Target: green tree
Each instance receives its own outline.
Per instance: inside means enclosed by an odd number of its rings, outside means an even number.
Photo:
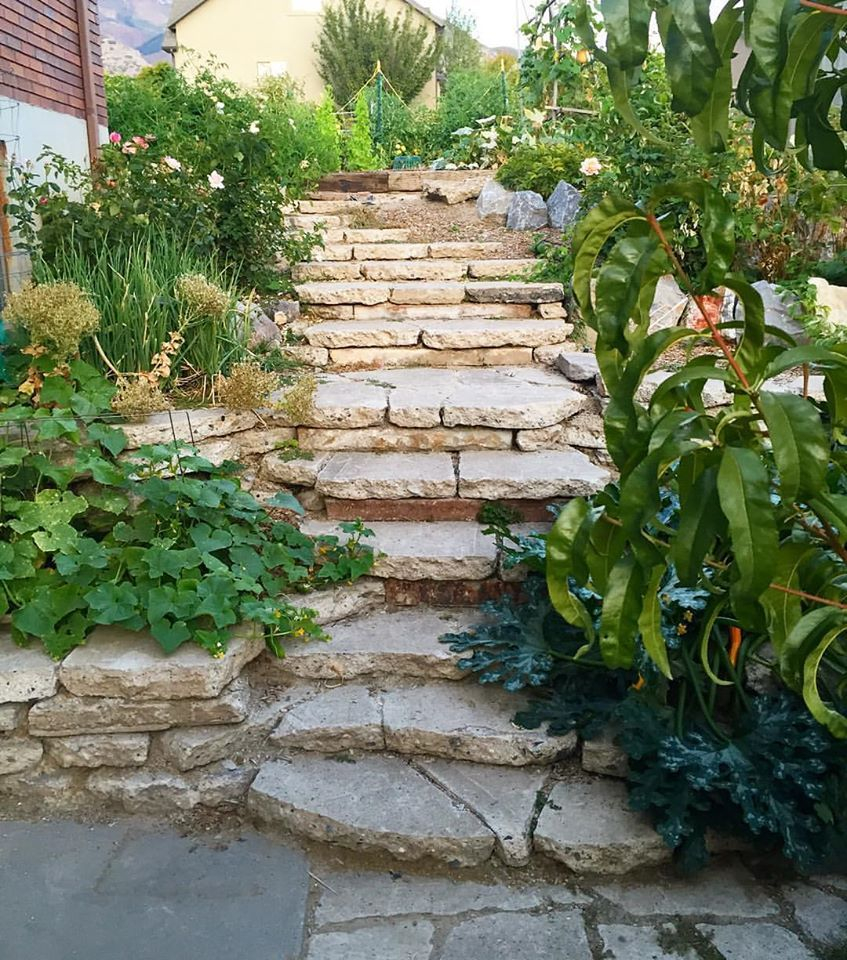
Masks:
[[[337,0],[324,14],[319,36],[314,46],[320,75],[332,89],[337,102],[342,105],[347,104],[372,75],[378,61],[391,86],[404,101],[411,101],[420,93],[435,69],[440,54],[440,39],[432,39],[426,24],[415,25],[411,7],[403,14],[398,13],[393,19],[380,7],[371,10],[366,0]]]
[[[347,168],[353,171],[374,169],[379,165],[374,152],[368,101],[364,91],[360,91],[356,99],[354,119],[347,143]]]
[[[475,18],[463,10],[457,0],[454,1],[447,15],[442,41],[441,68],[448,76],[455,71],[465,71],[477,69],[481,66],[482,49],[474,34],[477,26]]]

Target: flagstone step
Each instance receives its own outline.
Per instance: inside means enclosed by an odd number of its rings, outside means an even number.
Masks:
[[[603,487],[610,478],[609,472],[595,465],[581,452],[556,450],[532,452],[467,450],[456,454],[432,452],[338,452],[311,459],[291,459],[282,454],[270,454],[261,465],[264,475],[285,485],[312,486],[324,496],[344,500],[431,498],[456,498],[495,500],[508,497],[535,500],[591,495]]]
[[[326,281],[348,281],[360,279],[380,281],[428,280],[439,281],[457,281],[465,278],[476,279],[484,278],[508,280],[519,274],[530,275],[540,262],[532,259],[494,260],[472,260],[390,257],[383,259],[360,259],[354,256],[358,248],[352,245],[332,244],[322,252],[326,255],[311,262],[299,264],[292,268],[292,277],[295,282]],[[398,249],[407,245],[397,244]],[[350,256],[344,256],[349,250]],[[388,251],[378,251],[383,254]]]
[[[486,427],[504,430],[532,430],[559,424],[592,406],[592,396],[577,392],[561,374],[545,367],[497,367],[454,370],[419,368],[331,374],[322,376],[317,386],[312,407],[294,426],[330,428],[374,427],[387,423],[397,427],[425,428]],[[287,420],[281,412],[268,410],[269,419]]]
[[[540,305],[507,303],[497,304],[483,304],[464,302],[460,304],[404,304],[386,303],[374,305],[348,305],[308,306],[305,312],[308,319],[343,320],[381,320],[402,321],[471,319],[529,319],[540,313]]]
[[[479,622],[482,615],[477,609],[453,609],[420,606],[410,609],[374,612],[334,623],[328,629],[330,642],[301,641],[286,643],[286,658],[265,657],[262,663],[263,675],[278,682],[324,681],[348,681],[365,677],[403,679],[463,680],[468,676],[455,665],[459,656],[438,640],[444,634],[464,632]],[[308,607],[308,596],[301,602]]]
[[[295,289],[301,301],[306,304],[331,305],[375,305],[389,302],[402,305],[423,304],[459,304],[465,301],[488,304],[523,304],[560,303],[564,300],[564,289],[561,283],[536,283],[516,281],[474,281],[466,283],[450,281],[412,282],[374,282],[314,281],[296,285]]]
[[[533,318],[512,320],[469,317],[457,319],[413,320],[398,321],[380,320],[326,321],[310,325],[300,324],[297,329],[310,345],[333,349],[412,346],[421,345],[437,350],[471,349],[510,346],[536,347],[544,345],[567,344],[574,327],[560,320],[548,320]]]
[[[374,261],[426,259],[438,259],[479,261],[503,259],[503,245],[495,242],[443,242],[429,243],[385,242],[400,240],[399,236],[392,235],[409,231],[348,230],[343,231],[344,237],[327,244],[324,250],[325,255],[315,259]],[[373,239],[366,239],[364,235],[373,235]],[[330,257],[331,252],[338,255]]]
[[[324,240],[326,245],[345,244],[349,246],[360,243],[365,244],[371,243],[380,244],[407,243],[410,235],[410,230],[401,228],[359,228],[348,227],[344,228],[332,228],[324,231]],[[314,254],[316,259],[320,259],[320,249],[315,249]],[[348,257],[326,257],[326,259],[348,259]]]
[[[505,766],[548,765],[574,753],[577,743],[575,734],[554,737],[515,726],[511,720],[521,701],[501,688],[472,682],[431,681],[399,686],[392,680],[387,688],[378,684],[350,683],[325,689],[314,697],[295,704],[288,709],[269,738],[272,746],[286,750],[295,749],[324,753],[338,753],[345,750],[388,751],[402,755],[425,756]]]
[[[248,793],[248,810],[263,826],[361,853],[377,854],[401,864],[408,861],[441,862],[452,868],[479,866],[495,856],[510,866],[525,866],[534,854],[552,858],[581,873],[614,876],[669,860],[670,853],[646,816],[628,809],[625,786],[606,780],[558,780],[543,767],[514,767],[425,757],[411,760],[402,756],[349,752],[340,757],[305,753],[263,763]]]

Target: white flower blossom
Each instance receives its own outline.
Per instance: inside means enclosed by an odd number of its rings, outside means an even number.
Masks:
[[[587,157],[580,165],[580,172],[585,176],[594,176],[599,174],[602,170],[602,165],[598,158],[594,157]]]
[[[182,165],[180,161],[170,156],[165,156],[163,159],[163,163],[172,170],[178,172],[182,170]]]
[[[213,170],[207,177],[210,188],[214,190],[223,190],[225,185],[223,176],[216,170]]]
[[[309,160],[304,158],[299,164],[300,168],[300,169],[304,170],[308,169],[310,165],[310,161]]]
[[[248,129],[249,133],[254,135],[259,134],[260,130],[258,121],[254,120],[250,125]]]
[[[223,114],[225,109],[225,104],[218,100],[215,104],[215,108],[218,114]]]

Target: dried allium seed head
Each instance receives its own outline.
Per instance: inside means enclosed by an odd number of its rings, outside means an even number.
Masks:
[[[86,292],[76,284],[62,281],[26,286],[20,291],[9,295],[4,310],[4,318],[9,324],[22,327],[27,331],[33,344],[44,348],[60,360],[65,360],[77,353],[82,338],[97,331],[100,325],[100,313]]]
[[[193,315],[212,318],[223,318],[228,314],[231,308],[231,299],[229,295],[222,287],[199,274],[184,274],[178,278],[175,284],[175,296]]]
[[[231,410],[251,410],[267,405],[269,397],[279,386],[279,375],[262,369],[260,365],[254,362],[242,362],[233,365],[228,376],[218,376],[215,386],[220,403]]]
[[[170,403],[157,385],[144,378],[122,379],[118,384],[118,389],[111,402],[112,409],[123,416],[132,417],[142,416],[170,409]]]

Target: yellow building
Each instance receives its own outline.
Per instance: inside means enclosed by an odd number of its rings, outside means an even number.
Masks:
[[[228,77],[244,86],[250,86],[267,76],[289,76],[302,86],[308,99],[318,100],[322,97],[325,85],[318,71],[314,45],[319,35],[323,8],[333,0],[174,0],[163,47],[173,54],[176,67],[182,69],[193,55],[213,56],[225,65]],[[434,39],[445,23],[415,0],[368,0],[385,8],[390,17],[410,11],[415,25],[424,24]],[[434,106],[437,95],[437,79],[434,74],[418,98],[419,102]]]

